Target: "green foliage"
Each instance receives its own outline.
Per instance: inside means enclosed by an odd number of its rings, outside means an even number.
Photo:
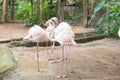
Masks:
[[[30,26],[36,24],[40,24],[42,21],[43,20],[36,16],[38,15],[34,14],[32,14],[34,15],[30,16],[24,20],[24,24],[28,26]]]
[[[96,13],[104,7],[105,1],[100,1],[102,2],[98,3],[96,7],[95,7],[93,12],[94,12],[92,16],[91,17],[91,18],[88,23],[89,25],[94,17],[95,17]]]
[[[104,33],[108,35],[110,35],[117,36],[120,25],[120,5],[115,5],[115,3],[113,4],[114,3],[110,4],[110,3],[106,5],[106,6],[109,10],[108,14],[109,13],[107,21],[103,15],[99,20],[97,24],[99,28],[98,29],[99,34],[100,33]]]
[[[30,3],[19,7],[19,9],[17,11],[17,19],[20,20],[24,20],[28,18],[31,14],[31,4]]]
[[[0,20],[2,16],[2,5],[0,3]]]
[[[106,1],[103,1],[99,3],[94,9],[94,14],[97,12],[104,6],[105,2]]]
[[[50,18],[55,16],[56,14],[56,4],[54,3],[50,5],[47,0],[46,2],[45,0],[44,5],[44,15],[47,15],[45,16],[45,20],[46,20]]]
[[[29,26],[32,25],[36,24],[40,24],[42,21],[38,16],[36,11],[32,12],[31,9],[31,4],[29,3],[27,3],[23,5],[21,5],[22,1],[19,5],[19,7],[17,11],[17,19],[23,21],[25,25]]]

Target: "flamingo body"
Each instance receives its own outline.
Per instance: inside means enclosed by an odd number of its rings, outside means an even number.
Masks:
[[[66,45],[75,45],[75,42],[73,38],[69,33],[70,32],[68,32],[64,30],[62,32],[61,30],[61,34],[60,32],[56,37],[55,35],[55,40],[60,43],[61,46]]]
[[[120,30],[119,28],[118,35],[120,38]]]
[[[64,30],[65,31],[74,38],[74,36],[75,36],[73,31],[72,30],[71,26],[66,22],[61,22],[57,27],[55,30],[55,36],[56,36]]]
[[[49,38],[45,30],[40,27],[41,26],[36,25],[31,28],[30,29],[28,32],[28,34],[25,38],[24,36],[24,39],[28,39],[38,42],[42,42],[48,40],[49,40]]]

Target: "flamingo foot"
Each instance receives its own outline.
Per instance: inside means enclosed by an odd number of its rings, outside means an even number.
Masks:
[[[38,65],[38,72],[40,72],[39,63]]]
[[[64,78],[65,78],[69,77],[66,75],[61,76]]]
[[[56,77],[58,78],[62,78],[62,76],[60,75],[58,76]]]
[[[67,61],[65,62],[70,63],[70,60],[68,59],[65,60]]]
[[[39,68],[38,71],[39,72],[40,72]]]

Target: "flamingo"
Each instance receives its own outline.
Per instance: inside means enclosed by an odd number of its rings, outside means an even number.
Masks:
[[[59,34],[62,30],[64,30],[68,31],[70,35],[74,38],[74,31],[73,33],[72,28],[67,22],[63,22],[59,23],[59,19],[58,21],[57,17],[52,17],[52,18],[47,21],[46,20],[45,26],[51,28],[51,29],[53,28],[48,25],[48,23],[49,25],[51,21],[53,23],[52,26],[54,26],[54,30],[52,30],[53,34],[54,36]],[[53,47],[54,47],[55,42],[53,40]],[[56,25],[57,25],[57,26],[56,27]],[[53,49],[53,48],[52,48],[52,49]]]
[[[65,48],[67,50],[67,45],[69,49],[71,45],[75,45],[76,46],[77,45],[76,42],[75,42],[73,37],[69,34],[70,32],[66,30],[62,30],[58,35],[55,35],[55,39],[52,40],[54,41],[58,41],[56,42],[60,43],[62,50],[62,63],[60,73],[61,74],[57,77],[67,77],[67,67],[68,57],[68,53],[66,50],[66,54],[65,52]],[[64,61],[66,64],[66,68],[65,73],[66,74],[62,75],[64,73],[62,72],[63,70],[64,63],[63,65]]]
[[[70,50],[70,46],[73,45],[77,46],[76,41],[75,43],[74,38],[75,36],[73,30],[72,32],[72,28],[67,22],[63,22],[59,23],[58,19],[55,17],[54,17],[50,19],[45,23],[49,23],[50,20],[54,22],[54,24],[58,25],[54,27],[56,27],[54,31],[54,37],[56,38],[52,39],[53,43],[54,41],[53,46],[54,49],[54,46],[56,40],[59,44],[60,43],[62,50],[62,63],[60,73],[61,74],[57,77],[67,77],[67,63],[69,59],[68,58],[68,53],[67,55],[68,51],[65,55],[65,46],[67,51],[67,45]],[[63,65],[64,61],[66,64],[66,68],[65,73],[63,76],[62,74],[64,63]]]
[[[73,30],[72,32],[72,27],[66,22],[61,22],[61,24],[60,22],[56,28],[55,27],[54,33],[55,39],[52,40],[55,42],[56,40],[59,44],[60,43],[62,50],[62,63],[60,72],[60,76],[57,77],[67,77],[67,63],[69,59],[67,58],[69,58],[67,53],[69,52],[66,52],[65,54],[65,47],[67,51],[67,47],[68,45],[68,50],[69,50],[71,45],[73,45],[77,46],[76,41],[75,43],[74,38],[75,36]],[[63,64],[65,61],[66,65],[65,75],[62,75],[63,68],[64,64]],[[54,46],[54,45],[53,43],[53,48]]]
[[[119,27],[118,35],[120,38],[120,29]]]
[[[72,32],[72,27],[66,22],[61,22],[61,24],[60,22],[56,28],[55,28],[54,32],[54,36],[56,36],[62,32],[62,31],[66,31],[68,34],[69,32],[69,34],[73,39],[75,36],[73,30]],[[54,48],[55,42],[54,40],[53,43],[52,50]],[[51,19],[50,18],[50,20],[51,20]],[[62,37],[61,36],[61,38],[62,38]]]
[[[74,38],[75,37],[74,32],[72,30],[71,24],[70,26],[67,22],[60,22],[59,24],[59,19],[58,21],[57,17],[52,17],[52,18],[48,20],[45,24],[50,24],[51,21],[54,25],[51,26],[54,26],[55,29],[53,30],[54,36],[56,36],[61,32],[63,31],[61,30],[65,30]],[[44,25],[47,27],[52,28],[52,27],[47,26],[49,25]],[[57,26],[56,27],[56,25],[57,25]],[[54,46],[54,45],[53,44],[53,46]]]
[[[25,36],[23,40],[30,39],[28,40],[32,40],[36,42],[37,42],[37,49],[36,53],[37,57],[37,64],[38,72],[40,72],[39,65],[39,59],[38,50],[39,42],[42,42],[50,40],[48,35],[46,31],[39,26],[37,25],[36,25],[31,28],[30,29],[28,32],[28,35],[26,37]]]
[[[54,38],[54,34],[55,26],[56,26],[54,22],[51,20],[49,20],[43,25],[47,27],[46,30],[47,33],[50,39],[53,39]],[[54,48],[53,50],[54,46],[52,46],[52,48],[51,52],[53,52]],[[53,44],[56,43],[52,41],[51,40],[51,44],[53,42]]]

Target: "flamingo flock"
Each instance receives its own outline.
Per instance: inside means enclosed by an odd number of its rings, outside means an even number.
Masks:
[[[54,42],[53,43],[52,46],[52,50],[54,49],[55,41],[59,43],[61,45],[62,55],[62,62],[60,71],[60,75],[56,77],[67,77],[67,64],[69,60],[69,56],[68,56],[69,54],[71,45],[75,45],[75,46],[77,45],[75,41],[74,40],[75,35],[73,31],[72,30],[71,26],[66,22],[59,22],[59,20],[55,17],[54,17],[52,18],[45,22],[47,23],[43,24],[47,27],[46,30],[42,29],[40,26],[36,25],[31,28],[30,29],[28,32],[28,34],[25,38],[24,36],[24,40],[27,39],[33,40],[37,42],[37,52],[36,50],[37,60],[38,72],[40,72],[39,65],[39,59],[38,50],[39,42],[42,42],[47,41],[45,42],[50,41]],[[64,62],[66,66],[65,68],[65,72],[63,75],[63,72]]]

